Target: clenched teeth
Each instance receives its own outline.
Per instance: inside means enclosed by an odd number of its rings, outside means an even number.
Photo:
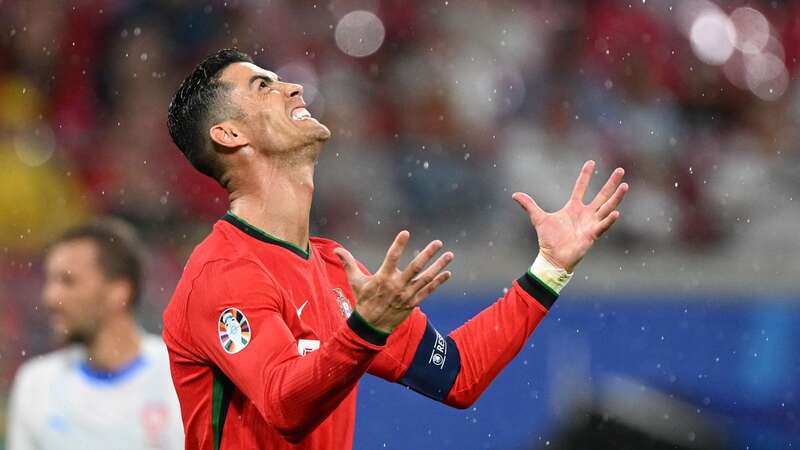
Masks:
[[[311,118],[311,115],[309,111],[305,108],[300,107],[302,108],[297,108],[291,111],[291,118],[294,120],[305,120]]]

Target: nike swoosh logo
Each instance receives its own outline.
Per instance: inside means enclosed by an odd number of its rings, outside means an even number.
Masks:
[[[306,301],[298,308],[297,309],[297,314],[298,318],[300,318],[303,310],[308,303],[308,301]]]

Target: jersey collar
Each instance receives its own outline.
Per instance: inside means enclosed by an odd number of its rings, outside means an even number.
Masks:
[[[266,243],[280,246],[307,260],[310,258],[311,250],[310,241],[305,251],[299,247],[289,242],[279,239],[252,225],[229,210],[223,217],[222,220],[226,221],[241,231],[256,239]]]
[[[78,366],[79,371],[83,374],[86,379],[94,383],[105,384],[116,384],[129,379],[147,365],[147,361],[144,355],[139,354],[135,359],[125,366],[116,370],[107,372],[98,370],[91,367],[87,361],[81,361]]]

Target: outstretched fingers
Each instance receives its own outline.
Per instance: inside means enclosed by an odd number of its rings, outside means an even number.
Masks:
[[[448,251],[442,255],[424,271],[411,281],[411,283],[409,287],[411,292],[416,292],[432,282],[453,259],[454,256],[452,252]]]
[[[596,217],[602,219],[606,217],[613,211],[618,207],[625,195],[628,190],[628,183],[623,183],[618,186],[614,192],[599,208],[596,213]]]
[[[401,257],[410,237],[410,233],[403,229],[396,237],[388,250],[384,261],[378,271],[387,275],[393,274],[397,268],[397,264]]]
[[[413,298],[411,303],[412,307],[418,306],[421,302],[439,287],[451,278],[451,272],[447,271],[440,273],[434,277],[432,281],[424,286],[416,292]]]
[[[606,217],[596,224],[593,233],[594,238],[597,239],[609,229],[620,216],[620,212],[615,210],[608,214]]]
[[[334,252],[339,258],[343,265],[352,288],[360,288],[366,278],[366,276],[359,267],[357,262],[351,253],[343,247],[339,247],[334,250]]]
[[[576,200],[582,203],[588,185],[595,167],[595,161],[590,160],[585,162],[577,179],[571,195],[571,200]]]
[[[625,173],[624,169],[620,168],[616,168],[609,177],[609,178],[603,187],[591,202],[590,205],[595,211],[607,202],[616,191],[620,185],[620,184]]]
[[[425,266],[435,254],[437,252],[442,248],[443,244],[440,240],[434,240],[427,245],[409,264],[403,272],[402,277],[403,282],[407,282],[414,278],[423,270]]]
[[[529,195],[521,192],[517,192],[512,195],[512,198],[527,212],[532,223],[535,225],[541,222],[546,217],[547,213],[541,208],[538,205]]]

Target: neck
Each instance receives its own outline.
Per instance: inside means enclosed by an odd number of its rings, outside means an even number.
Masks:
[[[107,372],[113,372],[126,366],[140,355],[140,342],[141,338],[138,327],[130,315],[124,314],[106,321],[98,332],[87,345],[88,365],[97,370]]]
[[[276,156],[267,158],[250,158],[240,169],[233,172],[228,186],[230,206],[232,212],[254,226],[271,235],[305,250],[308,246],[310,213],[314,188],[313,179],[316,158],[295,156],[289,158]]]

